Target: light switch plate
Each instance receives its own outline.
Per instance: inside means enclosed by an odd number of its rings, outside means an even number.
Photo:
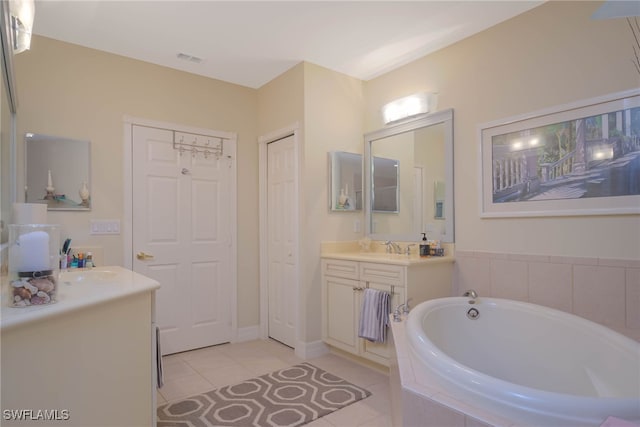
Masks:
[[[120,220],[90,220],[90,235],[116,235],[120,234]]]

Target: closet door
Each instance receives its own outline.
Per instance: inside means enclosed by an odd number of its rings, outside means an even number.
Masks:
[[[133,207],[133,265],[135,271],[158,280],[161,285],[156,297],[156,315],[163,353],[168,354],[228,342],[231,338],[231,299],[230,256],[232,221],[229,214],[231,183],[229,158],[202,154],[182,153],[173,146],[174,139],[187,142],[202,142],[205,137],[155,128],[134,125],[132,153]]]
[[[296,274],[298,268],[297,219],[297,158],[294,136],[289,136],[267,144],[267,197],[268,251],[267,255],[268,277],[268,336],[294,348],[296,344],[297,305],[298,297]]]

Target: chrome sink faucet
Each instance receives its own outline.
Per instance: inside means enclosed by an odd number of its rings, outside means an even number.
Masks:
[[[390,240],[385,242],[386,248],[386,252],[388,253],[392,253],[399,254],[403,251],[402,250],[398,244]]]

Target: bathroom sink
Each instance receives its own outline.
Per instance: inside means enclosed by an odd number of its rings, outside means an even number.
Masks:
[[[429,263],[452,262],[452,257],[421,257],[415,252],[408,256],[405,254],[391,254],[384,252],[357,252],[325,252],[322,256],[327,258],[340,259],[362,262],[366,262],[390,264],[403,265],[408,266],[418,264]]]
[[[60,274],[60,282],[81,283],[104,282],[112,282],[118,274],[117,272],[109,270],[80,270],[76,271],[65,271]]]
[[[356,257],[363,261],[372,261],[397,260],[404,260],[408,261],[410,260],[419,259],[418,255],[413,253],[410,257],[405,254],[397,254],[381,252],[357,252],[348,254],[353,257]]]
[[[364,257],[380,258],[387,259],[406,258],[410,258],[405,254],[395,254],[391,253],[373,252],[364,252],[359,254]]]

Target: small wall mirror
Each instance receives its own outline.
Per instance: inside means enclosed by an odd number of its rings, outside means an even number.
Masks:
[[[453,109],[426,115],[421,118],[400,123],[365,135],[365,219],[369,237],[375,240],[417,241],[420,237],[420,233],[426,232],[429,239],[436,239],[446,242],[454,242],[453,203]],[[395,189],[391,172],[385,172],[384,182],[380,176],[380,169],[395,168]],[[395,205],[391,202],[383,207],[380,203],[380,198],[390,198],[385,192],[392,194],[390,200],[395,200]],[[386,160],[384,167],[381,158]]]
[[[329,152],[330,182],[330,198],[329,203],[331,211],[356,211],[362,209],[362,154],[343,152]]]
[[[91,210],[91,172],[90,165],[91,161],[90,142],[46,135],[30,133],[25,133],[25,172],[26,176],[25,199],[27,203],[46,203],[49,210]]]

